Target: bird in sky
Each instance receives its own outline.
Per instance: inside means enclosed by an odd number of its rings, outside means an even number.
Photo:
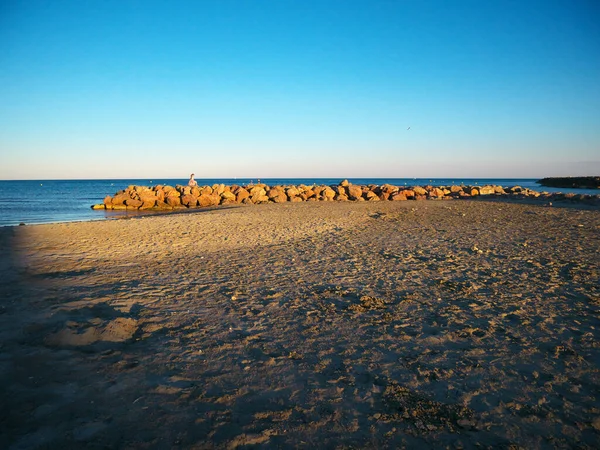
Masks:
[[[411,129],[410,125],[407,129],[407,131]]]

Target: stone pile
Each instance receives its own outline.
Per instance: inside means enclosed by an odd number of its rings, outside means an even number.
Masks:
[[[175,186],[159,185],[151,187],[141,186],[131,186],[116,193],[113,197],[107,196],[102,204],[93,205],[92,209],[121,210],[170,210],[180,208],[193,208],[232,204],[253,204],[314,201],[397,201],[434,199],[438,200],[461,199],[482,196],[505,196],[513,198],[541,198],[549,200],[573,200],[598,202],[600,196],[579,194],[556,194],[542,193],[515,186],[509,188],[495,185],[477,186],[414,186],[409,188],[387,184],[381,185],[354,185],[345,180],[333,186],[320,185],[270,186],[264,184],[253,184],[244,186],[217,184],[210,186]]]

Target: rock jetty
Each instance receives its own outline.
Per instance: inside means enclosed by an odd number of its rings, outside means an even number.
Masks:
[[[501,196],[513,198],[540,198],[550,200],[566,200],[587,201],[595,203],[600,202],[600,195],[542,193],[518,186],[504,187],[496,185],[476,186],[455,185],[449,186],[420,186],[404,187],[387,184],[379,185],[355,185],[343,179],[338,185],[308,185],[269,186],[265,184],[254,184],[241,186],[220,184],[193,187],[178,185],[174,186],[160,185],[151,187],[143,186],[131,186],[105,198],[102,204],[93,205],[92,209],[105,210],[169,210],[185,208],[194,208],[233,204],[252,204],[315,201],[388,201],[465,199],[481,196]]]
[[[600,176],[589,176],[587,177],[554,177],[544,178],[537,181],[541,186],[561,188],[575,188],[600,189]]]

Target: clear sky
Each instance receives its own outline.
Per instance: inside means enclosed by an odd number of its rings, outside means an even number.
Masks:
[[[314,0],[74,1],[0,0],[0,179],[185,177],[192,171],[198,177],[536,177],[566,175],[600,175],[600,3],[596,0],[432,0],[388,1]]]

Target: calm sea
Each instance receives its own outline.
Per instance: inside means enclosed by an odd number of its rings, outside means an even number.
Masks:
[[[161,184],[174,185],[187,183],[187,179],[122,179],[120,180],[54,180],[0,181],[0,226],[13,226],[21,223],[30,224],[98,220],[123,216],[132,212],[91,211],[91,204],[102,203],[105,196],[114,194],[130,185],[140,185],[151,186]],[[492,184],[506,186],[518,185],[539,191],[556,192],[569,192],[597,194],[598,190],[544,188],[535,183],[536,179],[443,179],[385,178],[378,179],[370,178],[358,179],[348,179],[355,184],[381,184],[388,183],[401,186],[430,185],[436,186],[457,184],[474,185]],[[261,181],[269,185],[311,184],[336,185],[341,179],[312,178],[314,179],[262,179]],[[244,185],[258,180],[244,179],[197,179],[199,185],[212,185],[218,183]]]

